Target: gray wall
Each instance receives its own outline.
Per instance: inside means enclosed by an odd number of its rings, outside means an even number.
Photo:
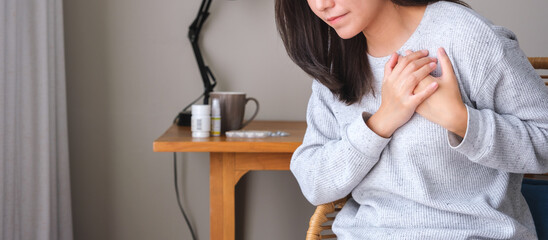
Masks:
[[[186,36],[188,26],[193,19],[200,4],[199,0],[72,0],[64,2],[64,6],[72,192],[75,240],[102,240],[191,239],[175,201],[172,173],[172,153],[152,153],[152,141],[168,127],[176,113],[199,94],[202,88],[194,57]],[[213,2],[210,18],[204,28],[202,44],[204,56],[220,82],[216,90],[244,91],[260,100],[262,108],[258,120],[304,120],[307,101],[310,93],[310,79],[288,59],[275,29],[273,9],[274,0],[244,0],[230,1],[218,0]],[[308,220],[313,210],[302,196],[295,180],[289,172],[254,172],[244,177],[237,190],[238,235],[240,239],[303,239]],[[548,56],[548,17],[541,11],[548,8],[548,1],[473,0],[469,2],[475,9],[495,22],[508,27],[518,35],[522,47],[529,56]],[[208,194],[208,154],[177,154],[182,161],[180,184],[184,191],[183,200],[200,239],[209,239]]]

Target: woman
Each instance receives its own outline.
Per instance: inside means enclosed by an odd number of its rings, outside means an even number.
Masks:
[[[302,145],[294,153],[290,167],[307,199],[315,205],[331,202],[351,194],[351,198],[338,215],[332,229],[340,239],[537,239],[529,208],[520,192],[523,173],[548,173],[548,91],[519,47],[515,36],[511,31],[493,24],[459,1],[361,0],[276,0],[276,20],[281,37],[292,60],[314,78],[307,114],[308,127]]]

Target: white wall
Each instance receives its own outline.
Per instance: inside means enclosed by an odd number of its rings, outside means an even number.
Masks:
[[[133,240],[158,239],[191,239],[178,210],[173,188],[172,167],[172,155],[168,153],[152,153],[152,143],[170,124],[176,113],[199,94],[202,88],[198,71],[187,36],[187,30],[199,7],[200,0],[72,0],[64,2],[64,6],[72,192],[75,239]],[[257,119],[282,120],[304,120],[306,105],[310,91],[310,79],[289,60],[277,35],[274,22],[274,0],[244,0],[230,1],[218,0],[213,2],[210,17],[204,27],[201,42],[204,56],[220,83],[215,90],[244,91],[260,100],[262,109]],[[309,217],[313,209],[302,196],[294,179],[289,172],[262,172],[248,174],[237,188],[238,214],[237,232],[240,239],[303,239]],[[495,22],[508,27],[516,33],[523,49],[529,56],[548,56],[548,17],[541,11],[548,8],[548,1],[473,0],[469,2],[475,9]],[[209,239],[208,181],[209,167],[207,154],[189,154],[178,154],[183,161],[179,172],[184,193],[183,202],[201,239]]]

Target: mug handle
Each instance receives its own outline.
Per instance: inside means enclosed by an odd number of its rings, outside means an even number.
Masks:
[[[256,108],[255,112],[251,118],[243,123],[242,124],[241,128],[243,128],[251,122],[257,115],[259,110],[259,106],[260,106],[258,101],[257,100],[257,99],[250,97],[251,98],[246,98],[245,106],[250,101],[251,101],[255,102],[256,106]]]

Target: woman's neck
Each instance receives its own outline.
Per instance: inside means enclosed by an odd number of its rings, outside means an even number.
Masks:
[[[380,57],[387,56],[396,51],[405,43],[414,32],[420,23],[425,11],[426,6],[410,7],[396,5],[387,0],[387,3],[381,12],[377,15],[375,20],[371,22],[363,32],[367,40],[368,50],[367,48],[368,54],[374,57]]]

